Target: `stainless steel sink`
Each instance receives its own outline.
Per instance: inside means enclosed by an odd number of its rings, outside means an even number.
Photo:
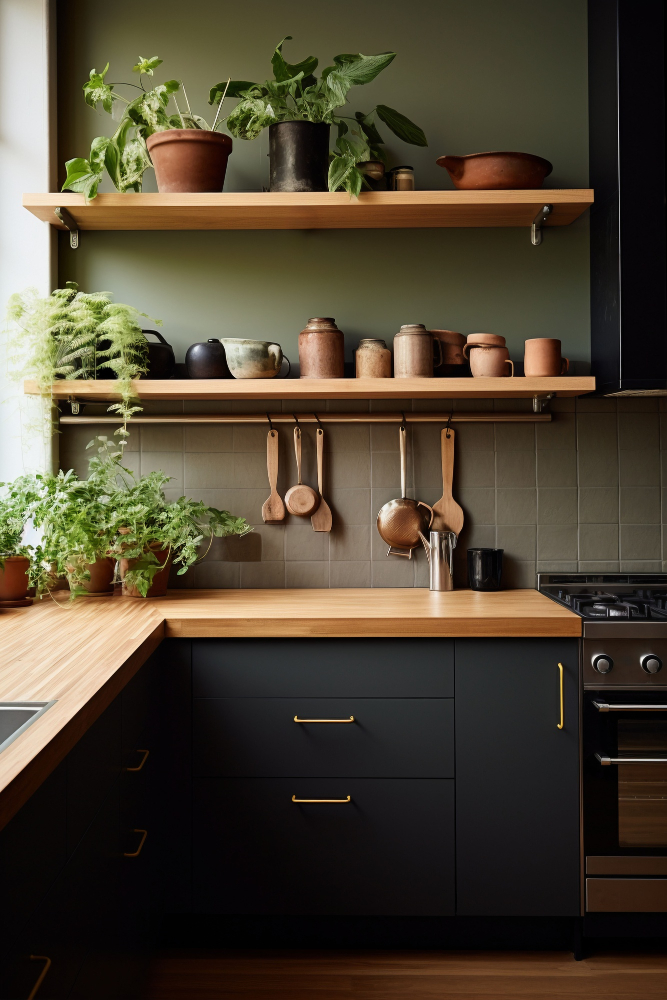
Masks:
[[[0,753],[53,705],[56,701],[26,702],[0,702]]]

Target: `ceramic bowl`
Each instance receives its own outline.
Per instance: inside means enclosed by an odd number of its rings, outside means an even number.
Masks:
[[[462,190],[515,190],[536,189],[542,187],[544,180],[553,170],[553,166],[548,160],[533,154],[518,152],[484,152],[464,156],[452,155],[439,157],[435,162],[447,170],[456,188]]]
[[[279,344],[246,339],[230,338],[220,338],[225,349],[227,364],[233,377],[237,379],[255,379],[276,377],[280,372],[284,355]]]

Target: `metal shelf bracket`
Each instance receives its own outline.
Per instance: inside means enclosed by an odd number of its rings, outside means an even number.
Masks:
[[[53,212],[59,220],[69,232],[71,249],[77,249],[79,244],[79,231],[76,223],[66,208],[62,207],[56,207]]]
[[[549,204],[545,204],[534,219],[531,228],[531,242],[533,246],[539,246],[542,242],[542,227],[544,222],[551,213],[553,209],[553,206]]]

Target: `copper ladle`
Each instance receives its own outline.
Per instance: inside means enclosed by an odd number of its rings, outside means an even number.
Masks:
[[[433,519],[433,510],[429,505],[406,497],[407,431],[404,419],[399,428],[399,436],[401,467],[401,498],[389,501],[380,510],[377,517],[377,527],[382,539],[390,546],[386,555],[397,555],[412,558],[412,550],[421,542],[427,548],[423,536],[429,529]]]

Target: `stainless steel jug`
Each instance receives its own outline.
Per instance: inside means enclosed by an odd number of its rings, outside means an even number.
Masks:
[[[449,531],[430,531],[428,542],[420,531],[420,536],[426,552],[430,567],[430,591],[450,591],[454,589],[453,576],[453,555],[457,542],[457,536],[455,532]]]

